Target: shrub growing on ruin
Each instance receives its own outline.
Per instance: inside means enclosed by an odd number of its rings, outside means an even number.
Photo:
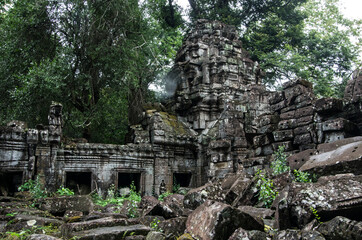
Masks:
[[[39,176],[36,176],[35,180],[30,179],[30,180],[27,181],[17,189],[22,192],[25,191],[29,191],[32,197],[32,198],[37,199],[44,198],[48,196],[48,194],[46,190],[42,184],[41,184]]]
[[[61,186],[56,192],[58,195],[63,196],[70,196],[74,195],[74,191],[73,191],[70,189],[63,186]]]
[[[277,175],[286,172],[290,170],[290,168],[287,164],[287,156],[285,152],[285,147],[283,146],[279,146],[277,151],[275,151],[273,155],[274,161],[271,162],[271,167],[273,175]]]
[[[159,201],[163,201],[165,197],[166,197],[173,194],[173,193],[167,191],[167,192],[164,193],[159,196],[158,199]]]
[[[315,178],[315,175],[311,176],[311,174],[310,173],[297,170],[294,170],[293,173],[295,178],[294,181],[297,182],[313,182],[313,178]]]
[[[270,208],[273,202],[278,194],[274,187],[273,181],[269,178],[267,176],[265,170],[258,170],[258,171],[255,176],[256,180],[256,187],[258,191],[257,196],[258,194],[258,201],[262,203],[263,203],[264,207],[269,208]]]

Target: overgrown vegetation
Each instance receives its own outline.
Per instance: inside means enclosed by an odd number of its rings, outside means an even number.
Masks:
[[[310,209],[312,213],[313,214],[315,219],[316,219],[319,224],[320,224],[324,223],[322,222],[317,210],[311,206]]]
[[[55,193],[51,193],[47,191],[47,190],[41,182],[40,179],[39,175],[37,175],[34,180],[30,179],[23,184],[17,189],[22,192],[27,191],[29,192],[33,200],[32,204],[31,205],[33,208],[36,204],[38,199],[40,199],[52,196],[57,196],[55,195],[62,196],[69,196],[74,195],[74,191],[70,189],[63,186],[60,187]]]
[[[301,171],[299,170],[294,170],[293,173],[295,178],[294,181],[299,182],[316,182],[317,180],[317,178],[315,174],[311,175],[310,173]]]
[[[103,207],[104,207],[108,205],[116,205],[120,211],[124,204],[127,204],[127,215],[131,218],[138,217],[138,204],[141,200],[141,196],[139,192],[136,191],[136,187],[133,182],[132,182],[129,188],[130,190],[129,194],[121,196],[120,197],[114,185],[111,185],[107,192],[107,196],[103,199],[99,194],[95,193],[92,195],[94,203]]]
[[[274,187],[273,182],[267,175],[265,170],[257,170],[259,171],[255,174],[256,182],[256,187],[258,190],[258,194],[257,192],[259,202],[263,203],[263,206],[267,208],[271,208],[270,207],[278,194]]]
[[[57,194],[61,196],[70,196],[74,195],[74,191],[70,189],[63,186],[62,186],[56,191],[56,195]]]
[[[272,203],[278,194],[278,193],[275,189],[273,184],[273,180],[268,177],[266,170],[260,170],[255,174],[256,182],[256,186],[258,193],[257,192],[258,197],[258,201],[262,203],[264,207],[270,207]],[[273,156],[273,160],[270,165],[273,177],[274,176],[287,172],[291,172],[287,162],[287,156],[285,152],[285,146],[279,146],[277,151],[274,152]],[[311,175],[310,173],[297,170],[293,170],[293,177],[294,177],[293,181],[298,182],[304,182],[304,183],[317,181],[317,178],[315,174]]]
[[[163,230],[159,225],[161,221],[159,219],[155,218],[151,221],[150,226],[154,231],[163,232]]]
[[[40,177],[38,176],[36,176],[35,180],[30,179],[30,180],[27,181],[18,188],[19,191],[29,191],[31,195],[32,198],[37,199],[44,198],[48,196],[48,192],[47,191],[41,183],[40,181]]]
[[[271,163],[271,167],[273,175],[277,175],[288,171],[290,170],[290,168],[287,164],[287,156],[285,152],[285,147],[283,146],[279,146],[277,151],[274,152],[273,156],[274,160]]]
[[[172,193],[168,191],[166,191],[166,192],[159,195],[158,199],[159,201],[163,201],[165,197],[172,195],[174,193]]]
[[[34,225],[29,228],[23,229],[17,232],[12,232],[10,231],[3,233],[0,232],[0,239],[7,240],[23,240],[27,239],[30,235],[35,234],[41,234],[52,235],[58,232],[58,227],[55,226],[51,224],[50,225],[42,226]]]

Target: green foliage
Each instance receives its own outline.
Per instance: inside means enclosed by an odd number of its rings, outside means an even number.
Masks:
[[[33,199],[39,199],[44,198],[48,196],[48,193],[42,184],[41,184],[39,176],[38,177],[37,175],[35,180],[31,180],[31,179],[27,181],[17,189],[20,191],[29,191]]]
[[[23,240],[28,239],[29,236],[33,234],[43,234],[52,235],[58,232],[58,227],[51,224],[50,225],[42,226],[35,225],[28,229],[22,229],[16,232],[13,232],[9,231],[4,233],[0,233],[0,238],[6,240]]]
[[[165,193],[161,194],[158,198],[159,201],[163,201],[165,197],[172,195],[173,193],[166,191]]]
[[[74,195],[74,191],[70,190],[72,189],[66,188],[63,186],[61,186],[56,192],[58,195],[63,196],[70,196]]]
[[[361,59],[358,59],[361,52],[361,20],[355,21],[345,19],[338,9],[338,0],[327,0],[323,1],[309,0],[300,7],[298,11],[306,17],[285,32],[286,35],[280,34],[279,28],[284,27],[284,21],[277,19],[271,20],[269,25],[266,20],[263,24],[258,24],[255,29],[249,29],[244,37],[245,46],[251,53],[253,59],[259,61],[262,69],[267,72],[265,82],[271,86],[275,86],[278,81],[296,78],[302,78],[312,82],[314,85],[314,92],[320,96],[327,96],[342,97],[345,84],[349,78],[353,70],[361,65]],[[278,45],[268,44],[269,41],[273,41],[278,36]],[[270,37],[270,32],[275,33]]]
[[[288,171],[290,170],[290,168],[287,164],[287,157],[284,151],[285,149],[285,147],[283,146],[279,146],[277,151],[274,152],[273,156],[274,160],[271,163],[271,168],[273,172],[273,175],[277,175]]]
[[[12,0],[7,9],[0,6],[0,123],[4,124],[13,119],[27,121],[30,127],[39,123],[47,124],[48,105],[54,100],[63,104],[64,134],[70,137],[86,137],[90,142],[123,143],[128,123],[128,106],[132,104],[132,92],[136,89],[141,89],[143,94],[142,99],[134,99],[142,105],[143,101],[153,99],[148,87],[151,82],[160,78],[163,72],[170,68],[170,62],[174,57],[182,39],[182,20],[179,8],[171,1],[153,0],[141,2],[134,0],[125,1],[119,0],[110,1],[105,4],[98,1],[87,2],[68,0],[52,1],[30,0]],[[156,6],[162,6],[161,13]]]
[[[7,216],[13,217],[19,213],[16,212],[12,212],[14,213],[7,213],[6,216]]]
[[[140,192],[139,194],[136,190],[136,185],[135,187],[133,180],[130,186],[130,193],[127,199],[130,200],[137,202],[140,202],[141,201],[141,197]]]
[[[116,205],[120,208],[127,202],[127,209],[128,213],[127,215],[131,218],[138,217],[138,204],[141,200],[141,196],[139,192],[136,191],[136,188],[133,181],[130,186],[130,192],[128,195],[124,196],[118,196],[117,193],[115,186],[114,187],[113,183],[107,191],[107,197],[104,199],[99,195],[96,193],[92,195],[93,202],[98,205],[104,207],[111,204]]]
[[[321,224],[324,222],[321,222],[321,219],[319,215],[317,210],[311,206],[310,209],[312,212],[312,213],[319,224]]]
[[[273,15],[281,16],[284,20],[289,18],[289,21],[297,21],[298,17],[298,14],[295,9],[307,0],[284,1],[276,0],[217,0],[213,1],[207,0],[189,0],[191,8],[190,16],[192,20],[203,19],[218,20],[242,28],[248,27],[258,22],[263,22],[268,16]]]
[[[274,188],[273,181],[267,177],[265,170],[258,170],[258,171],[255,175],[256,183],[256,187],[258,191],[258,198],[259,202],[263,203],[263,204],[266,208],[270,208],[271,205],[275,199],[278,194],[278,193]]]
[[[160,225],[160,220],[156,218],[155,218],[151,221],[150,226],[154,231],[163,232],[162,228],[160,228],[159,223]]]
[[[295,181],[298,182],[312,182],[312,178],[311,178],[309,173],[307,172],[300,171],[298,170],[294,170],[293,173],[295,177]]]

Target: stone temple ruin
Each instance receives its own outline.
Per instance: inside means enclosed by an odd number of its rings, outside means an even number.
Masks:
[[[260,82],[263,74],[256,63],[249,59],[234,28],[218,22],[209,22],[200,20],[188,34],[177,55],[173,69],[167,76],[168,81],[167,90],[173,93],[172,99],[166,104],[147,104],[143,107],[141,116],[135,125],[130,126],[129,142],[125,145],[100,144],[75,142],[68,144],[62,143],[62,106],[54,103],[50,108],[48,126],[35,129],[27,129],[25,123],[14,121],[0,128],[0,186],[2,195],[12,194],[21,183],[38,175],[49,190],[54,190],[63,185],[83,194],[96,190],[103,192],[112,184],[119,188],[129,186],[133,180],[137,188],[144,195],[158,195],[160,183],[164,180],[169,191],[175,183],[188,188],[201,186],[211,179],[224,177],[228,174],[241,171],[248,175],[253,175],[257,169],[269,166],[271,156],[278,146],[284,145],[287,152],[294,155],[287,160],[292,168],[300,168],[309,157],[317,152],[320,145],[352,137],[360,136],[362,132],[362,71],[355,71],[345,91],[345,99],[325,98],[317,99],[313,93],[312,84],[300,79],[284,83],[282,91],[270,91]],[[350,168],[357,174],[361,174],[361,168]],[[361,138],[352,138],[351,142],[356,141]]]

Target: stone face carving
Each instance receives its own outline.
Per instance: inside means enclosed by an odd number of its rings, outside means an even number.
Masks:
[[[62,141],[62,104],[54,103],[50,106],[48,126],[28,129],[25,123],[13,120],[7,127],[0,127],[0,173],[9,174],[15,171],[23,175],[23,181],[39,174],[49,189],[55,189],[61,185],[67,185],[74,174],[81,173],[90,178],[82,182],[90,189],[105,193],[110,185],[123,186],[125,179],[133,179],[139,190],[146,195],[158,195],[165,190],[169,192],[176,183],[175,176],[188,176],[184,187],[198,187],[215,178],[221,179],[231,173],[241,171],[246,175],[253,175],[257,169],[263,168],[269,165],[270,157],[279,146],[284,146],[288,154],[309,150],[308,155],[314,152],[321,144],[330,143],[350,137],[361,135],[362,129],[361,70],[356,71],[347,86],[344,100],[331,98],[317,99],[313,93],[312,84],[301,79],[286,82],[281,91],[270,91],[260,82],[263,72],[259,69],[259,65],[248,58],[248,54],[243,48],[235,29],[222,23],[199,20],[185,38],[182,48],[178,51],[172,71],[168,75],[166,88],[171,99],[165,107],[161,104],[144,104],[129,132],[126,145],[98,144],[76,141],[72,142]],[[290,165],[297,170],[309,156],[304,153],[289,159]],[[161,192],[159,188],[163,179],[166,184]]]

